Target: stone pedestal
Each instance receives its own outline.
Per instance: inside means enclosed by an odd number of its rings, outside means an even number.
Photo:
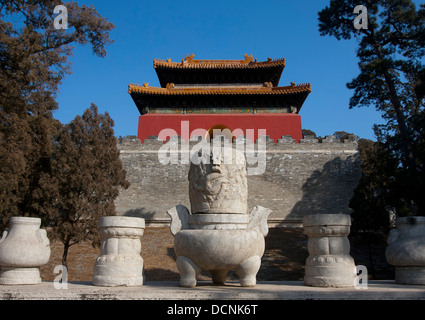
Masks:
[[[145,224],[145,220],[141,218],[118,216],[111,216],[107,217],[102,217],[99,221],[99,230],[101,238],[101,255],[97,258],[94,269],[94,274],[92,280],[93,284],[99,286],[138,286],[143,284],[143,260],[140,255],[141,249],[141,243],[140,239],[144,232]]]
[[[12,217],[9,222],[10,228],[4,231],[3,235],[0,241],[0,284],[5,285],[16,285],[37,284],[41,282],[39,267],[45,264],[49,261],[51,251],[50,248],[50,243],[45,230],[40,229],[41,219],[29,217]]]
[[[425,285],[425,217],[417,216],[413,216],[411,217],[404,217],[396,219],[396,229],[392,229],[388,238],[388,246],[386,250],[386,257],[388,262],[395,267],[395,281],[400,284],[421,285]]]
[[[306,262],[305,271],[304,284],[309,286],[326,287],[353,287],[356,276],[356,269],[354,261],[350,254],[350,245],[347,237],[350,231],[351,217],[346,214],[319,214],[305,216],[303,220],[304,228],[304,232],[308,237],[308,249],[309,255]]]

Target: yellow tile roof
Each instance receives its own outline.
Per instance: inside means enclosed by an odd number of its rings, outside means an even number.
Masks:
[[[240,95],[280,95],[302,93],[311,93],[311,87],[310,83],[297,85],[292,82],[290,86],[276,87],[269,86],[257,87],[199,87],[193,88],[183,87],[176,87],[172,84],[168,84],[166,88],[156,87],[151,87],[146,83],[143,85],[129,84],[128,89],[129,94],[134,93],[153,95]]]
[[[154,59],[154,68],[186,69],[221,69],[250,68],[254,68],[269,67],[278,66],[285,67],[285,59],[283,58],[273,60],[269,57],[267,61],[257,62],[257,59],[252,57],[252,55],[244,54],[245,60],[194,60],[194,54],[186,55],[186,58],[179,62],[172,62],[171,59],[163,60],[158,59]]]

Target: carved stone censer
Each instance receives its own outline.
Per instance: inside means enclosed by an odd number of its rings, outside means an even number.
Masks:
[[[224,284],[229,270],[235,270],[240,279],[241,286],[254,286],[256,282],[256,276],[261,264],[261,258],[264,252],[265,244],[264,237],[268,234],[267,218],[271,210],[258,206],[253,208],[248,214],[247,202],[248,190],[247,184],[246,161],[243,153],[231,147],[217,147],[198,150],[193,155],[188,176],[189,182],[189,195],[191,206],[191,213],[183,204],[166,211],[172,217],[171,230],[174,236],[174,248],[177,258],[177,266],[181,277],[180,284],[184,287],[195,287],[197,282],[196,277],[204,270],[210,271],[214,283]]]

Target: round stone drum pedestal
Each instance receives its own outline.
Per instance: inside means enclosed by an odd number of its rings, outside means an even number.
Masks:
[[[141,249],[141,243],[140,239],[144,232],[145,224],[145,220],[141,218],[120,216],[112,216],[108,217],[102,217],[99,222],[99,230],[101,238],[101,255],[97,258],[94,269],[94,274],[92,280],[93,284],[99,286],[138,286],[143,284],[143,260],[140,255]]]
[[[420,285],[425,285],[425,217],[421,216],[411,216],[396,219],[396,228],[391,230],[387,241],[388,245],[386,251],[386,257],[388,262],[395,267],[395,282],[399,284]]]
[[[304,228],[304,232],[308,237],[308,249],[309,255],[306,262],[305,271],[304,284],[309,286],[326,287],[353,287],[356,276],[356,269],[354,261],[350,254],[350,245],[347,237],[350,231],[351,217],[346,214],[319,214],[305,216],[303,220]]]
[[[4,231],[3,235],[0,241],[0,284],[5,285],[18,285],[37,284],[41,283],[39,267],[49,262],[50,254],[51,254],[50,243],[45,230],[40,228],[41,222],[41,218],[29,217],[11,217],[9,223],[10,227]]]

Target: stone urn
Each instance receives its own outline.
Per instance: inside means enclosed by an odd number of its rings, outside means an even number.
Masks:
[[[350,233],[351,219],[350,215],[346,214],[317,214],[313,215],[308,215],[303,217],[304,232],[308,237],[308,251],[309,255],[306,261],[305,271],[304,284],[309,286],[326,287],[353,287],[357,275],[354,260],[350,255],[350,244],[347,237]]]
[[[117,286],[139,286],[143,284],[144,261],[140,254],[141,250],[141,243],[140,239],[144,232],[145,224],[145,220],[142,218],[122,216],[109,216],[100,218],[99,223],[99,231],[101,238],[101,255],[96,259],[92,281],[93,285],[110,287]]]
[[[229,270],[235,270],[240,279],[241,286],[254,286],[256,282],[256,275],[261,265],[261,260],[265,247],[264,237],[268,234],[267,218],[272,210],[257,206],[247,213],[247,191],[246,164],[244,154],[228,146],[227,148],[214,149],[210,152],[203,150],[196,154],[192,160],[189,172],[189,196],[191,204],[191,214],[185,206],[180,205],[167,211],[171,218],[171,231],[174,236],[174,248],[177,258],[177,265],[180,275],[180,284],[184,287],[195,287],[197,282],[196,278],[204,269],[211,272],[213,282],[217,284],[224,284]],[[226,163],[226,159],[232,159]]]
[[[386,258],[389,264],[395,266],[395,282],[400,284],[421,285],[425,285],[425,217],[419,216],[412,216],[410,217],[404,217],[396,219],[396,228],[392,229],[387,240],[388,245],[386,251]]]
[[[0,284],[5,285],[14,285],[37,284],[41,282],[39,267],[48,263],[51,254],[50,243],[45,230],[40,228],[41,222],[41,218],[25,217],[11,217],[9,223],[9,228],[5,230],[0,241]]]

